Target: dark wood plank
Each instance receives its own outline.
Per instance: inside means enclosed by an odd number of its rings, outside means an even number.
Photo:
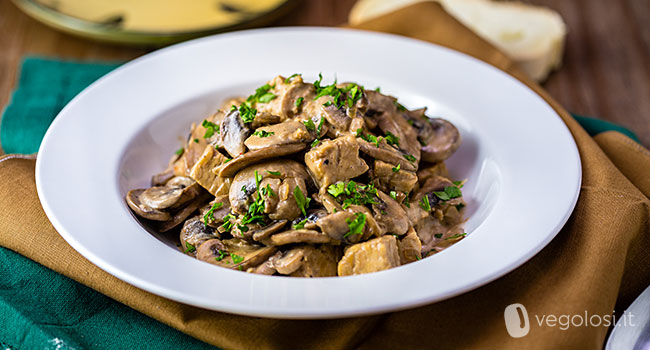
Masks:
[[[650,147],[650,2],[646,0],[619,0],[615,1],[599,0],[527,0],[526,2],[550,7],[561,13],[567,23],[569,30],[564,64],[560,71],[553,74],[545,84],[548,91],[568,109],[576,113],[606,119],[630,128],[638,135],[645,146]],[[53,30],[35,21],[23,14],[8,0],[0,0],[0,56],[0,107],[6,105],[14,85],[20,60],[27,54],[87,60],[127,60],[143,54],[148,50],[98,43],[73,37]],[[286,16],[272,24],[285,26],[302,25],[334,26],[344,23],[355,0],[302,0]]]

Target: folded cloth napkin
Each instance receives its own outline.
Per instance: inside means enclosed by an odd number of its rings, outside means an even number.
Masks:
[[[538,324],[532,315],[611,315],[614,310],[621,312],[650,282],[650,226],[648,222],[650,215],[650,152],[619,132],[606,132],[592,137],[538,86],[516,69],[508,58],[448,15],[436,3],[421,3],[359,25],[359,29],[388,32],[412,37],[447,46],[481,59],[511,74],[529,86],[553,106],[571,130],[579,149],[583,165],[583,183],[576,209],[563,229],[547,247],[519,268],[494,282],[470,292],[444,301],[418,308],[382,315],[335,320],[279,320],[239,316],[205,310],[181,304],[150,294],[118,280],[90,263],[68,246],[52,227],[40,207],[34,184],[34,160],[8,156],[0,164],[0,244],[109,297],[198,339],[225,348],[474,348],[601,348],[608,329],[606,325],[563,328]],[[522,303],[531,315],[531,333],[521,338],[511,338],[506,331],[503,315],[506,305]],[[80,328],[76,328],[74,341],[82,347],[129,347],[102,344],[102,340],[84,339]],[[57,287],[34,274],[20,282],[25,285],[37,284],[39,289],[52,289]],[[135,329],[118,323],[126,321],[108,317],[106,328],[116,328],[123,334]],[[33,305],[17,311],[27,316],[39,307]],[[10,346],[20,347],[23,340],[19,335]],[[17,286],[0,285],[18,295]],[[97,306],[80,298],[90,308]],[[120,310],[121,305],[115,303],[110,306]],[[74,326],[84,321],[70,320]]]

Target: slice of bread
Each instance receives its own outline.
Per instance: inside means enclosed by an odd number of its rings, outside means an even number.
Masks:
[[[566,34],[566,26],[560,15],[556,12],[546,8],[515,2],[500,2],[488,0],[358,0],[349,15],[349,24],[356,24],[418,2],[427,1],[438,1],[449,14],[500,49],[518,64],[529,75],[537,81],[543,81],[553,69],[558,68],[561,64]]]

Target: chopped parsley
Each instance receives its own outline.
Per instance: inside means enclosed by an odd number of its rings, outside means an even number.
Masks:
[[[249,104],[245,103],[243,103],[239,108],[239,113],[241,118],[244,123],[251,123],[255,118],[257,113],[257,109],[252,108]]]
[[[434,234],[434,237],[438,239],[442,238],[443,234],[439,233],[438,234]]]
[[[400,168],[401,170],[401,164],[396,165],[398,166],[392,168],[392,171],[396,173],[399,172]]]
[[[417,160],[413,155],[407,154],[403,156],[405,157],[404,158],[410,161],[411,162],[416,162]]]
[[[258,102],[261,103],[267,103],[276,98],[278,96],[268,91],[274,87],[269,85],[270,84],[266,84],[258,88],[257,87],[255,94],[249,96],[246,101],[250,105]]]
[[[431,211],[431,207],[428,195],[426,195],[421,199],[419,204],[421,208],[428,212],[429,212]]]
[[[214,203],[211,207],[206,213],[203,217],[205,223],[207,224],[207,223],[215,220],[214,215],[214,211],[222,207],[223,207],[224,204],[220,202],[216,203]]]
[[[179,149],[175,151],[175,155],[180,156],[184,153],[184,148],[182,147],[180,148]]]
[[[342,237],[347,237],[353,235],[362,233],[365,226],[366,220],[366,215],[362,213],[355,213],[356,216],[354,220],[349,219],[351,218],[346,219],[346,221],[348,225],[349,231]]]
[[[312,148],[315,147],[320,143],[320,139],[316,139],[311,143],[310,147]]]
[[[452,183],[456,186],[460,188],[462,188],[464,184],[464,181],[453,181]]]
[[[264,130],[258,130],[253,133],[254,136],[259,136],[257,137],[263,138],[271,136],[275,134],[274,132],[268,132]]]
[[[330,194],[336,198],[341,195],[345,193],[345,187],[346,187],[344,182],[337,182],[337,183],[329,185],[327,191]]]
[[[231,231],[231,230],[233,226],[233,223],[230,221],[236,218],[233,214],[230,213],[226,215],[223,220],[223,224],[220,226],[227,232]]]
[[[303,75],[299,73],[295,73],[291,75],[284,80],[284,83],[287,84],[291,82],[292,78],[297,77],[295,76],[299,76]]]
[[[230,255],[226,252],[222,252],[224,251],[217,249],[217,253],[220,254],[216,257],[215,258],[216,261],[222,261],[225,256]]]
[[[386,134],[385,138],[388,144],[391,145],[395,145],[399,146],[399,137],[395,135],[390,132],[386,132]]]
[[[229,162],[232,161],[232,158],[229,158],[225,159],[223,163],[224,163],[224,164]]]
[[[307,217],[296,224],[292,225],[292,228],[295,230],[299,229],[303,229],[305,225],[308,220]]]
[[[277,176],[281,176],[282,175],[281,172],[277,171],[271,171],[267,170],[267,174],[268,173],[271,175]]]
[[[293,192],[295,200],[302,213],[306,216],[306,210],[308,207],[311,200],[310,198],[304,196],[303,192],[301,190],[298,186],[296,186]]]
[[[364,129],[360,128],[356,130],[356,136],[368,142],[373,143],[378,147],[379,147],[380,143],[383,138],[384,137],[377,137],[373,135],[370,134],[366,135],[363,134],[363,130]]]
[[[190,253],[196,251],[196,250],[195,246],[186,241],[185,244],[186,249],[185,250],[184,252],[186,253]]]
[[[329,186],[327,190],[329,193],[342,203],[343,209],[347,209],[350,205],[380,204],[377,197],[377,190],[373,184],[365,185],[358,184],[354,181],[350,180],[347,184],[343,182],[338,182]]]
[[[375,90],[376,92],[381,93],[381,87],[376,87]]]
[[[342,88],[337,87],[337,83],[335,80],[333,84],[325,86],[321,86],[322,78],[322,74],[319,73],[319,79],[314,82],[314,86],[316,90],[316,96],[314,100],[324,96],[329,96],[333,97],[333,103],[330,100],[323,105],[328,106],[334,104],[339,109],[346,105],[351,108],[363,95],[363,88],[357,84],[353,83],[348,84],[346,87]]]
[[[303,121],[303,123],[308,130],[311,131],[316,131],[316,127],[312,119],[307,119],[309,120]]]
[[[298,98],[297,98],[295,102],[295,106],[299,109],[304,100],[304,97],[300,97]]]
[[[199,143],[199,140],[195,138],[193,141],[196,143]]]
[[[433,192],[437,197],[444,201],[451,200],[449,199],[457,198],[462,196],[462,193],[459,187],[455,186],[446,186],[443,191],[437,191]]]
[[[323,122],[324,124],[324,118],[325,117],[321,116],[319,122],[317,130],[318,135],[320,135],[322,130]]]
[[[410,208],[410,201],[409,194],[411,193],[406,193],[405,191],[404,195],[405,193],[405,198],[403,202],[404,205],[408,208]]]
[[[241,263],[244,259],[244,257],[238,255],[233,253],[230,253],[230,255],[234,264],[236,264]]]
[[[463,233],[459,234],[456,234],[452,236],[445,239],[446,240],[450,240],[457,239],[463,237],[467,235],[467,233]]]
[[[202,121],[202,125],[206,130],[205,134],[204,134],[203,138],[207,138],[206,139],[211,137],[215,134],[219,134],[219,126],[216,124],[207,120]]]
[[[395,191],[390,191],[389,196],[395,200],[397,200],[397,192]]]
[[[276,195],[274,191],[272,189],[268,183],[267,186],[261,189],[262,194],[268,197],[275,197]]]

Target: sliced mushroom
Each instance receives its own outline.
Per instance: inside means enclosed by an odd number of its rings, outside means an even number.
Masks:
[[[347,222],[355,219],[355,215],[353,213],[346,211],[338,211],[328,215],[318,220],[316,223],[321,230],[330,237],[335,240],[342,241],[344,240],[344,237],[350,230]]]
[[[196,256],[197,259],[207,262],[214,263],[218,262],[222,260],[227,249],[220,239],[213,238],[205,241],[197,247]]]
[[[304,255],[304,248],[296,248],[286,252],[284,255],[274,260],[273,265],[279,274],[289,275],[299,269],[303,259]]]
[[[241,263],[235,264],[232,267],[233,269],[244,270],[257,266],[261,264],[271,256],[277,252],[277,248],[273,247],[263,247],[258,249],[251,253],[244,255],[244,259]]]
[[[359,145],[359,149],[364,153],[372,157],[391,164],[400,165],[401,169],[412,172],[416,171],[418,165],[417,160],[413,161],[407,159],[408,155],[393,147],[387,144],[384,138],[378,141],[379,145],[367,141],[357,137],[357,141]]]
[[[259,128],[251,136],[246,139],[245,144],[250,151],[254,150],[261,149],[276,145],[291,144],[309,142],[313,140],[314,138],[304,124],[298,121],[293,120],[289,120],[284,122]]]
[[[359,146],[356,139],[352,135],[348,135],[331,140],[325,140],[305,154],[305,162],[310,171],[314,176],[320,187],[325,187],[335,182],[345,180],[356,177],[364,173],[368,170],[368,166],[363,159],[359,158]]]
[[[212,227],[217,228],[221,225],[226,215],[230,214],[231,208],[229,200],[228,195],[221,195],[214,198],[214,200],[209,203],[201,208],[201,217],[204,224]],[[219,207],[217,209],[215,205]]]
[[[459,131],[453,124],[446,120],[440,118],[428,119],[431,126],[431,133],[427,135],[423,135],[421,141],[423,145],[421,149],[422,153],[422,160],[429,162],[438,162],[443,161],[448,158],[457,150],[461,143],[461,136]]]
[[[446,166],[444,162],[439,162],[427,167],[419,169],[417,173],[417,181],[423,184],[430,178],[437,176],[441,176],[449,179],[449,174]]]
[[[394,191],[402,193],[408,193],[412,191],[418,181],[416,174],[410,171],[404,170],[393,165],[380,160],[375,160],[373,170],[373,175],[378,181],[379,187],[386,192]]]
[[[198,196],[202,191],[199,185],[192,181],[191,185],[186,187],[176,186],[154,186],[143,191],[139,196],[140,202],[144,205],[154,209],[162,210],[167,209],[175,209],[181,207]]]
[[[209,193],[205,192],[201,194],[186,206],[174,213],[172,217],[169,220],[156,223],[156,228],[161,232],[166,232],[181,224],[182,222],[199,208],[204,205],[209,201],[210,197]]]
[[[398,245],[400,258],[400,261],[402,265],[410,263],[422,259],[422,254],[421,252],[422,248],[422,244],[414,228],[410,227],[405,237],[398,241]]]
[[[154,209],[145,205],[140,202],[140,195],[146,190],[142,189],[136,189],[128,192],[126,196],[126,200],[128,205],[137,215],[146,219],[157,221],[166,221],[171,219],[171,214],[165,211]]]
[[[246,127],[240,116],[238,109],[231,109],[226,115],[222,121],[220,130],[221,140],[224,148],[232,157],[236,157],[244,153],[246,149],[244,143],[250,132],[249,128]]]
[[[298,277],[329,277],[337,275],[337,263],[341,255],[341,249],[342,248],[330,245],[320,245],[316,246],[306,245],[301,247],[303,257],[299,268],[291,274],[291,276]]]
[[[306,144],[301,143],[295,144],[277,145],[252,151],[247,152],[231,160],[215,170],[222,177],[232,177],[238,171],[253,164],[266,160],[296,153],[306,148]]]
[[[331,97],[329,96],[319,98],[316,102],[318,103],[322,103],[322,113],[325,117],[327,121],[330,126],[329,130],[331,137],[338,137],[349,130],[351,119],[343,108],[339,108],[334,105]],[[325,104],[330,103],[327,105]]]
[[[383,112],[376,117],[380,129],[387,135],[390,133],[398,138],[398,144],[396,144],[404,153],[409,154],[416,158],[418,161],[420,158],[420,144],[419,144],[417,131],[402,117],[396,113]]]
[[[277,271],[274,266],[275,259],[279,258],[284,254],[279,251],[270,257],[265,261],[256,267],[248,269],[247,272],[250,272],[258,274],[267,275],[274,275]]]
[[[213,170],[226,162],[227,158],[213,147],[206,147],[203,153],[193,166],[190,172],[190,177],[209,192],[216,196],[227,194],[230,187],[231,179],[227,177],[223,177],[217,176]]]
[[[338,264],[338,276],[345,276],[375,272],[392,268],[400,265],[400,260],[396,238],[391,235],[384,236],[350,246],[345,252]]]
[[[306,197],[308,195],[306,182],[309,177],[304,167],[296,161],[288,160],[276,160],[254,165],[246,168],[237,173],[233,180],[229,194],[229,198],[234,212],[243,215],[247,212],[250,204],[258,195],[256,179],[256,172],[260,182],[260,193],[268,186],[271,187],[271,192],[264,195],[265,211],[272,220],[292,220],[300,215],[300,210],[294,197],[294,191],[297,186]]]
[[[258,230],[255,230],[252,234],[252,238],[256,241],[261,241],[278,232],[283,229],[288,221],[286,220],[281,220],[276,222],[275,222],[264,227]]]
[[[215,238],[220,238],[216,235],[219,233],[212,228],[203,224],[200,220],[200,216],[195,216],[185,221],[181,230],[180,236],[181,246],[183,250],[187,249],[187,243],[196,248],[206,241]]]
[[[328,211],[321,209],[314,209],[307,212],[307,216],[302,216],[295,219],[292,223],[292,228],[296,228],[296,225],[303,225],[299,228],[312,229],[316,229],[318,220],[328,215]]]
[[[405,211],[404,211],[399,203],[392,198],[381,191],[376,191],[380,202],[377,204],[373,204],[372,207],[375,214],[374,217],[377,222],[384,232],[402,235],[408,231],[409,225],[409,221]]]
[[[292,230],[279,233],[273,235],[264,242],[268,244],[274,246],[280,246],[295,243],[312,243],[316,244],[321,243],[329,243],[332,239],[327,235],[322,233],[314,230],[298,229],[300,230]]]

